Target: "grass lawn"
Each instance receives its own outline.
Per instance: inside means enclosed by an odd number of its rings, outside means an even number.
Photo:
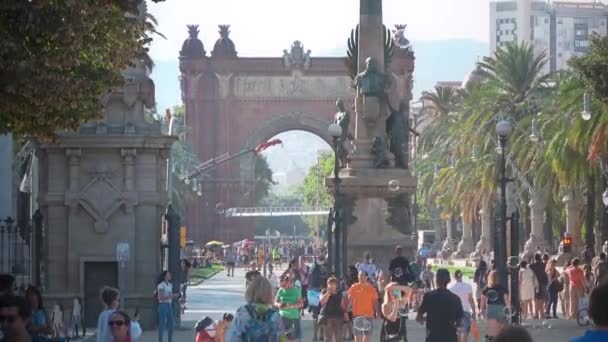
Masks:
[[[474,274],[475,269],[471,267],[464,267],[466,266],[461,267],[450,265],[442,265],[436,264],[432,266],[433,273],[434,272],[438,270],[436,269],[443,268],[448,269],[448,270],[453,278],[453,276],[455,271],[459,269],[462,271],[464,277],[467,278],[472,279]]]
[[[214,264],[208,268],[200,268],[192,269],[190,275],[190,283],[193,285],[197,285],[210,278],[220,272],[224,270],[224,265]]]

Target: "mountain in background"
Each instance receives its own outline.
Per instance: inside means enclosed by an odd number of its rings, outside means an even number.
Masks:
[[[474,69],[475,64],[481,57],[489,54],[489,44],[472,40],[445,40],[443,41],[422,41],[413,43],[416,59],[416,67],[414,75],[414,99],[418,98],[422,91],[431,89],[439,81],[462,81],[469,72]],[[152,76],[156,86],[156,93],[157,109],[159,113],[164,113],[164,108],[170,108],[175,105],[182,104],[179,80],[179,60],[166,61],[157,61]],[[346,50],[345,48],[339,48],[325,55],[332,56],[343,56]],[[277,57],[281,57],[278,52]]]

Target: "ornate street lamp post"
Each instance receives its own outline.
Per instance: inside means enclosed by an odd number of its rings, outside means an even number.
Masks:
[[[496,132],[499,137],[501,157],[500,162],[500,179],[499,177],[501,191],[500,218],[500,223],[497,227],[496,236],[494,243],[495,256],[494,257],[501,284],[506,290],[508,287],[506,248],[507,210],[506,187],[508,181],[510,181],[506,176],[506,163],[505,154],[506,144],[512,131],[512,126],[507,120],[502,120],[496,124]]]
[[[337,278],[340,279],[342,272],[341,265],[345,256],[341,255],[342,250],[340,247],[342,231],[340,193],[339,162],[339,139],[342,134],[342,130],[341,126],[333,122],[328,129],[329,134],[332,138],[334,153],[334,200],[333,217],[334,229],[333,248],[334,256],[333,261],[334,263],[333,270]]]

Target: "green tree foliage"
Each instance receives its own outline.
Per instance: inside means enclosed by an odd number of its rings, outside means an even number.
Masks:
[[[171,169],[171,173],[173,188],[171,196],[171,201],[174,209],[184,218],[187,200],[197,196],[197,192],[193,190],[193,183],[186,184],[183,177],[187,171],[200,164],[200,161],[196,155],[192,146],[186,142],[185,136],[188,130],[184,123],[185,108],[184,105],[179,105],[172,108],[171,113],[174,118],[173,127],[173,133],[178,139],[172,146],[171,151],[173,164]],[[168,124],[166,116],[156,116],[155,118],[160,122],[164,133],[168,135]]]
[[[585,224],[590,227],[599,222],[603,224],[601,241],[608,238],[608,219],[602,214],[604,210],[600,205],[604,181],[601,170],[608,170],[608,71],[608,38],[593,37],[589,55],[571,60],[572,71],[563,71],[556,74],[547,74],[543,71],[547,61],[546,54],[535,54],[532,48],[525,44],[509,44],[478,64],[479,80],[456,93],[440,87],[424,94],[423,98],[428,104],[423,122],[427,124],[422,130],[418,148],[420,158],[416,165],[415,173],[420,175],[419,206],[441,207],[443,219],[463,213],[463,219],[475,220],[482,201],[494,198],[497,185],[498,161],[495,124],[505,118],[513,124],[513,130],[508,140],[506,155],[509,175],[515,179],[516,195],[521,213],[529,215],[530,190],[543,190],[548,197],[547,219],[556,234],[564,230],[565,216],[562,198],[567,193],[573,193],[577,196],[586,196],[588,205]],[[592,115],[590,121],[583,121],[581,114],[584,92],[593,92],[590,108]],[[591,244],[595,238],[588,234],[586,241]],[[585,229],[585,233],[592,233],[593,229]]]
[[[329,152],[319,155],[319,163],[311,166],[305,178],[302,191],[303,195],[303,203],[304,207],[331,207],[333,204],[333,193],[326,191],[325,184],[325,178],[332,176],[334,167],[334,154]]]
[[[274,231],[279,231],[282,236],[289,236],[293,235],[295,226],[296,235],[307,235],[309,231],[309,227],[302,217],[291,216],[289,217],[286,216],[282,217],[260,217],[256,219],[256,235],[264,235],[266,230],[269,228],[274,235]],[[258,203],[259,206],[272,207],[301,207],[303,202],[302,187],[293,187],[280,193],[274,193],[272,192]]]
[[[273,174],[271,170],[265,157],[256,153],[254,161],[254,175],[255,179],[254,188],[256,203],[260,203],[265,197],[267,197],[272,186],[276,184],[273,179]]]
[[[136,59],[148,60],[146,44],[150,43],[154,25],[148,21],[137,20],[139,2],[132,0],[109,1],[105,0],[65,0],[53,1],[34,0],[30,1],[3,1],[0,5],[0,99],[0,133],[12,132],[18,135],[28,135],[51,138],[56,130],[75,129],[82,123],[98,116],[102,110],[102,97],[113,87],[121,86],[123,82],[121,72]]]

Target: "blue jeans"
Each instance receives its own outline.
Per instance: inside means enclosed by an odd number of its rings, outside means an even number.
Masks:
[[[174,317],[172,308],[171,303],[158,303],[158,341],[161,342],[163,341],[163,337],[165,326],[167,327],[168,333],[168,342],[172,342],[172,338],[174,326]]]

